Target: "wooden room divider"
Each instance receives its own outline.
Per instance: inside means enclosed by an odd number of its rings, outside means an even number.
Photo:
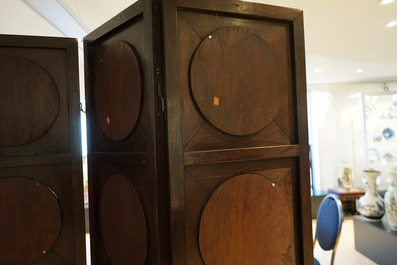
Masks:
[[[92,265],[106,265],[161,265],[313,264],[309,164],[307,130],[305,60],[302,11],[241,1],[140,0],[84,38],[85,74],[87,109],[90,229]],[[84,264],[84,229],[78,108],[77,45],[75,40],[50,38],[2,36],[0,40],[0,88],[7,97],[2,97],[0,109],[8,118],[0,120],[0,211],[14,217],[7,220],[1,217],[0,228],[8,227],[17,219],[23,227],[27,227],[28,212],[35,231],[7,235],[6,239],[0,241],[5,257],[13,264]],[[27,248],[22,237],[38,244]],[[28,249],[17,262],[13,263],[21,249]],[[15,251],[5,248],[10,237]],[[26,198],[38,205],[33,208]]]

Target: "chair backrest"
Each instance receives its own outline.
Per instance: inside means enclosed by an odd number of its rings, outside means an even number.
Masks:
[[[328,194],[322,201],[319,207],[316,224],[315,243],[317,240],[320,246],[323,250],[332,250],[333,252],[331,260],[331,264],[333,264],[334,257],[340,234],[343,220],[343,216],[342,205],[340,201],[336,196],[332,194]]]

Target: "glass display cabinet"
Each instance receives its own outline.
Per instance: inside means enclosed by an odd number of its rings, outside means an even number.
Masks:
[[[378,186],[379,190],[386,190],[388,186],[388,182],[390,178],[390,170],[397,165],[397,138],[396,134],[397,130],[397,93],[394,93],[386,91],[382,93],[369,93],[361,95],[362,107],[362,137],[364,158],[363,163],[364,168],[371,168],[381,171],[381,174],[378,179]]]

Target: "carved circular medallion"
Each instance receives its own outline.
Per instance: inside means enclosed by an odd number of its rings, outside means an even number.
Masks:
[[[246,264],[279,264],[290,243],[292,224],[291,209],[283,191],[278,186],[262,176],[250,174],[237,176],[227,181],[217,188],[205,207],[201,218],[199,236],[199,245],[202,256],[206,265],[214,265],[221,264],[225,265]]]
[[[1,89],[0,104],[0,111],[1,115],[0,124],[0,146],[10,146],[21,145],[32,141],[38,138],[48,131],[58,115],[59,107],[59,102],[58,91],[55,83],[45,70],[33,62],[23,59],[11,57],[0,57],[0,85]]]
[[[227,27],[214,32],[201,42],[194,55],[191,66],[190,75],[192,94],[201,112],[218,129],[226,133],[239,136],[252,134],[264,128],[278,112],[280,103],[279,60],[275,52],[262,37],[253,32],[241,27]]]
[[[95,76],[95,104],[97,119],[102,129],[109,138],[113,140],[123,140],[131,133],[135,126],[139,116],[142,92],[141,75],[141,71],[137,54],[132,45],[119,41],[108,46],[102,57],[96,65],[97,69]]]
[[[0,179],[0,225],[1,229],[0,244],[0,255],[2,264],[30,264],[38,260],[53,246],[57,239],[61,229],[62,219],[61,213],[57,198],[51,189],[31,179],[19,177],[11,177],[9,178]]]
[[[113,175],[105,182],[102,192],[100,202],[100,214],[101,228],[104,242],[110,258],[114,265],[132,264],[137,265],[144,265],[147,251],[147,232],[146,221],[142,204],[137,191],[128,179],[121,175]]]

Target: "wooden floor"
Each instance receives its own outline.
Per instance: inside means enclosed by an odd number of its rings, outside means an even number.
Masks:
[[[354,235],[353,220],[352,216],[345,216],[344,221],[342,227],[341,235],[340,239],[336,253],[334,265],[376,265],[376,263],[374,262],[355,250],[354,241]],[[321,249],[318,244],[317,244],[314,250],[314,256],[319,260],[320,264],[330,264],[331,256],[331,251],[326,252]],[[316,223],[313,219],[313,230],[314,232]]]

